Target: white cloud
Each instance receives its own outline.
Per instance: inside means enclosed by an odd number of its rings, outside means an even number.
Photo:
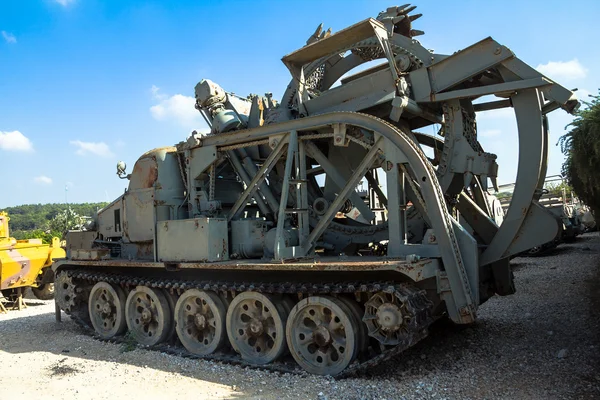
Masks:
[[[69,5],[70,4],[75,2],[75,0],[55,0],[56,3],[60,4],[60,5],[65,7]]]
[[[167,97],[169,97],[164,94],[160,93],[159,94],[160,88],[155,85],[152,85],[151,89],[150,89],[152,96],[153,99],[158,100],[163,100]]]
[[[51,185],[53,181],[52,180],[52,179],[44,175],[40,175],[40,176],[34,178],[34,181],[37,183],[47,185]]]
[[[0,149],[10,151],[24,151],[26,152],[33,151],[33,146],[31,141],[24,135],[20,131],[4,132],[0,131]]]
[[[1,34],[4,39],[7,43],[16,43],[17,41],[16,37],[11,33],[5,31],[1,31]]]
[[[161,121],[173,121],[187,128],[195,128],[206,125],[200,114],[195,108],[195,98],[178,94],[170,96],[159,93],[159,88],[153,85],[151,89],[152,98],[159,103],[149,108],[154,119]]]
[[[552,80],[572,80],[584,78],[586,77],[588,70],[576,59],[565,62],[561,61],[555,62],[556,61],[551,61],[546,64],[541,64],[537,66],[537,70]]]
[[[76,140],[69,143],[77,147],[76,154],[81,155],[92,154],[97,155],[103,157],[112,157],[113,155],[108,145],[103,142],[83,142],[79,140]]]

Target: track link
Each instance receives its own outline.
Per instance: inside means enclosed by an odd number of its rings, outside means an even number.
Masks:
[[[374,352],[371,348],[368,355],[362,356],[334,378],[345,378],[357,375],[394,357],[423,339],[428,335],[428,327],[434,320],[431,315],[432,302],[427,298],[425,292],[410,285],[390,282],[367,282],[292,283],[242,282],[216,281],[190,281],[171,279],[150,279],[142,277],[132,277],[113,273],[95,272],[76,270],[65,270],[58,273],[68,275],[78,287],[94,284],[101,281],[120,286],[127,289],[140,285],[158,289],[164,289],[179,295],[188,289],[210,290],[216,292],[234,294],[246,291],[274,294],[293,294],[299,296],[348,294],[359,295],[370,295],[380,292],[392,293],[407,304],[416,321],[411,328],[405,341],[395,346]],[[137,347],[192,359],[201,359],[217,361],[257,369],[290,374],[307,374],[293,361],[279,361],[266,365],[257,366],[246,362],[232,350],[225,350],[205,356],[199,356],[187,351],[176,338],[169,342],[153,346],[136,345]],[[81,290],[77,296],[75,309],[65,312],[90,336],[97,340],[113,343],[128,343],[126,335],[105,339],[98,336],[91,325],[75,311],[87,312],[87,305],[84,310],[82,306],[88,302],[82,295],[86,290]]]

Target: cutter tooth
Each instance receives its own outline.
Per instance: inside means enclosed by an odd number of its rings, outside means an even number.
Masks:
[[[323,26],[323,23],[321,23],[317,28],[313,34],[309,37],[306,43],[308,45],[313,43],[319,39],[319,37],[321,34]]]
[[[412,29],[410,32],[411,37],[420,36],[425,34],[425,32],[424,31]]]
[[[406,18],[406,15],[399,15],[399,16],[392,19],[393,24],[395,25],[397,24]]]
[[[409,16],[409,18],[411,22],[416,20],[420,18],[424,14],[420,13],[418,14],[414,14],[416,15]]]
[[[401,14],[405,11],[402,11],[411,5],[409,4],[404,4],[404,5],[397,7],[396,8],[396,13],[397,11],[400,15]]]
[[[321,23],[317,28],[313,35],[313,36],[317,37],[321,34],[323,27],[323,23]]]
[[[321,35],[321,36],[322,39],[326,38],[330,36],[332,31],[331,32],[331,28],[327,28],[329,29]]]
[[[398,12],[401,14],[407,14],[411,12],[412,11],[418,7],[416,6],[410,6],[412,7],[404,8]]]

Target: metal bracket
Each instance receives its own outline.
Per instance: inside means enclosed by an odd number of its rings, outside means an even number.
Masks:
[[[347,127],[346,124],[340,123],[335,123],[337,124],[333,124],[334,140],[334,145],[337,146],[344,147],[348,147],[350,140],[346,138]]]

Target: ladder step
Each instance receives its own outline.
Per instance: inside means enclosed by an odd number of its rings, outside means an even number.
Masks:
[[[297,209],[291,208],[293,209],[285,209],[285,213],[308,213],[308,209]]]
[[[304,184],[308,183],[308,180],[304,179],[290,179],[289,182],[291,184]]]

